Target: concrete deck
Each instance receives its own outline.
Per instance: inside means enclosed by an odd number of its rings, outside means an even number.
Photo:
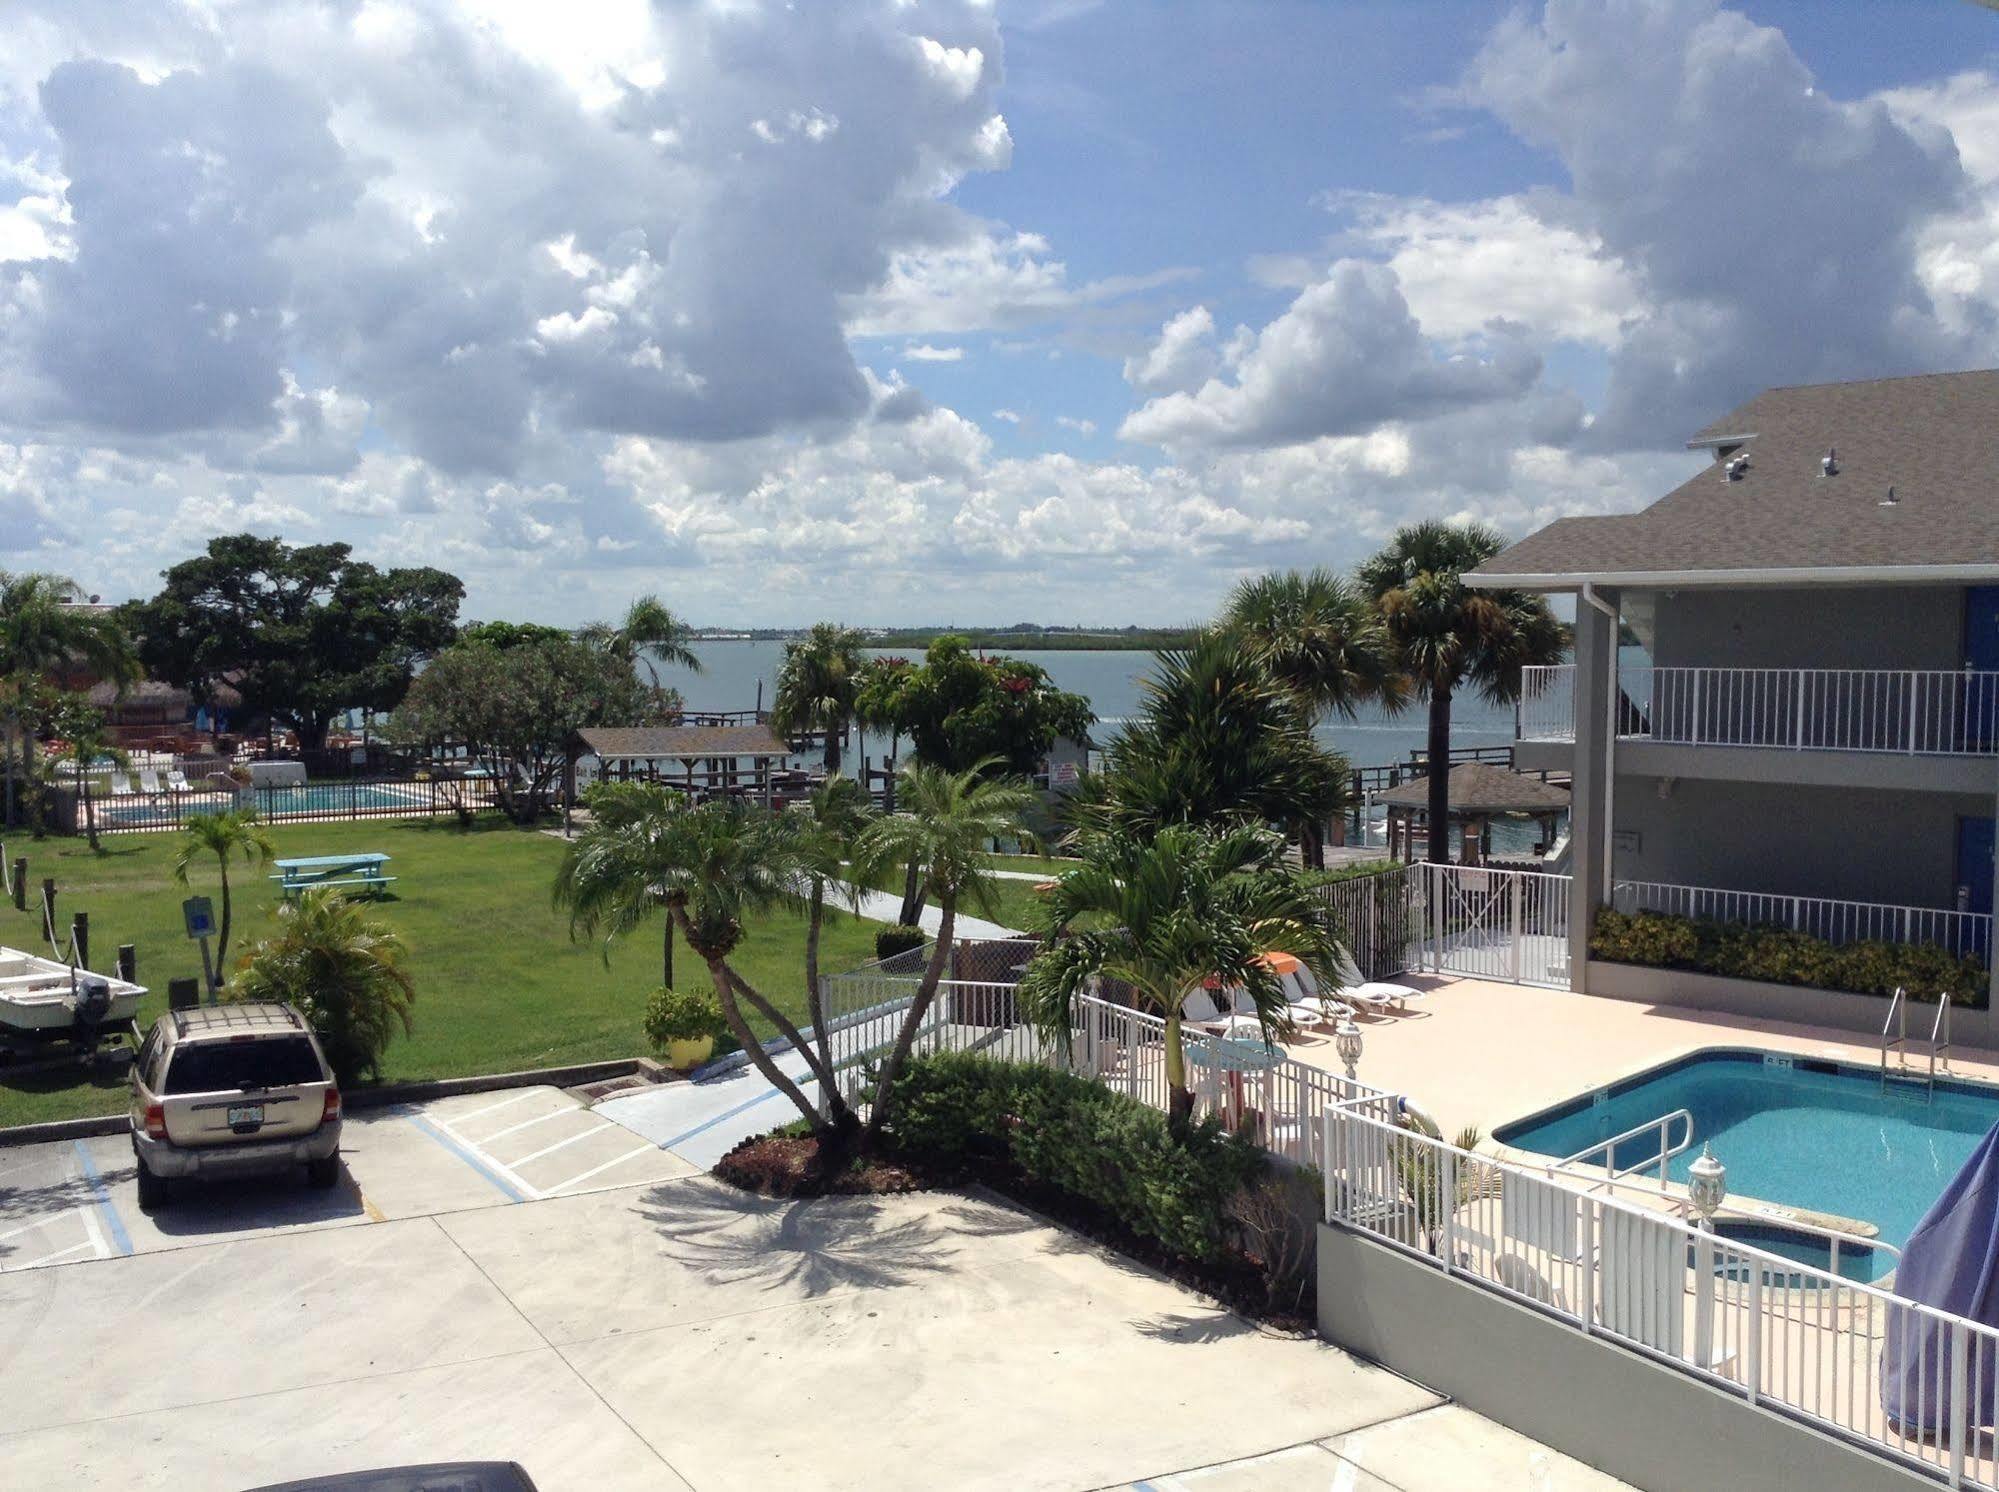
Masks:
[[[1429,991],[1405,1013],[1362,1017],[1364,1047],[1356,1075],[1364,1082],[1405,1094],[1431,1111],[1448,1137],[1469,1124],[1489,1137],[1496,1128],[1554,1104],[1698,1049],[1740,1047],[1813,1056],[1871,1066],[1879,1062],[1879,1042],[1844,1031],[1710,1011],[1575,994],[1569,991],[1445,977],[1401,975],[1394,981]],[[1960,1048],[1949,1059],[1950,1074],[1999,1084],[1999,1053]],[[1293,1057],[1330,1071],[1343,1071],[1329,1035],[1313,1032],[1289,1043]]]

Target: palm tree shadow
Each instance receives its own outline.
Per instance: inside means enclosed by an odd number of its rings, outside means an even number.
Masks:
[[[1150,1340],[1173,1345],[1204,1345],[1260,1333],[1257,1326],[1227,1310],[1218,1307],[1203,1313],[1168,1313],[1132,1322],[1134,1330]]]

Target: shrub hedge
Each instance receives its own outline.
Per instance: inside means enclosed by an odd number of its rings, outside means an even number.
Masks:
[[[1083,1078],[1050,1069],[1000,1062],[969,1054],[945,1053],[913,1060],[898,1081],[891,1127],[897,1147],[908,1159],[951,1170],[978,1162],[1008,1162],[1027,1178],[1098,1206],[1136,1232],[1191,1260],[1210,1261],[1221,1256],[1228,1227],[1228,1205],[1240,1190],[1258,1179],[1269,1163],[1252,1141],[1228,1133],[1211,1117],[1173,1133],[1163,1114]]]
[[[1673,968],[1742,979],[1885,996],[1902,986],[1913,998],[1928,1000],[1947,991],[1954,1003],[1983,1009],[1987,1002],[1988,978],[1984,963],[1972,956],[1959,957],[1938,946],[1866,941],[1841,945],[1787,928],[1721,922],[1654,912],[1622,913],[1604,908],[1593,922],[1589,952],[1596,959],[1656,967]]]
[[[886,925],[876,934],[875,953],[877,961],[883,961],[910,950],[923,947],[929,940],[929,935],[920,927],[906,924]]]

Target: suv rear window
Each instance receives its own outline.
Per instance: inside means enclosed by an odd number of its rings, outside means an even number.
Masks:
[[[311,1042],[302,1036],[291,1035],[247,1040],[238,1039],[188,1044],[177,1048],[167,1073],[163,1093],[173,1095],[288,1086],[323,1081],[323,1075]]]

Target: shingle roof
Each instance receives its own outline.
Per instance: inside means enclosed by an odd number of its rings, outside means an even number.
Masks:
[[[1466,761],[1451,768],[1448,778],[1449,807],[1455,813],[1546,812],[1569,808],[1571,795],[1567,789],[1495,764]],[[1389,806],[1423,808],[1428,806],[1428,778],[1418,778],[1374,795],[1374,801]]]
[[[606,759],[698,758],[717,757],[782,757],[792,755],[790,748],[764,725],[589,728],[577,733],[585,752]]]
[[[1714,444],[1723,436],[1745,436],[1749,467],[1733,482],[1714,463],[1638,514],[1558,520],[1472,571],[1470,577],[1492,583],[1662,580],[1711,574],[1716,582],[1796,583],[1835,577],[1811,573],[1902,571],[1951,579],[1999,578],[1999,369],[1772,389],[1707,425],[1688,444]],[[1823,476],[1820,462],[1830,448],[1837,451],[1838,475]],[[1898,503],[1881,505],[1891,484]]]

